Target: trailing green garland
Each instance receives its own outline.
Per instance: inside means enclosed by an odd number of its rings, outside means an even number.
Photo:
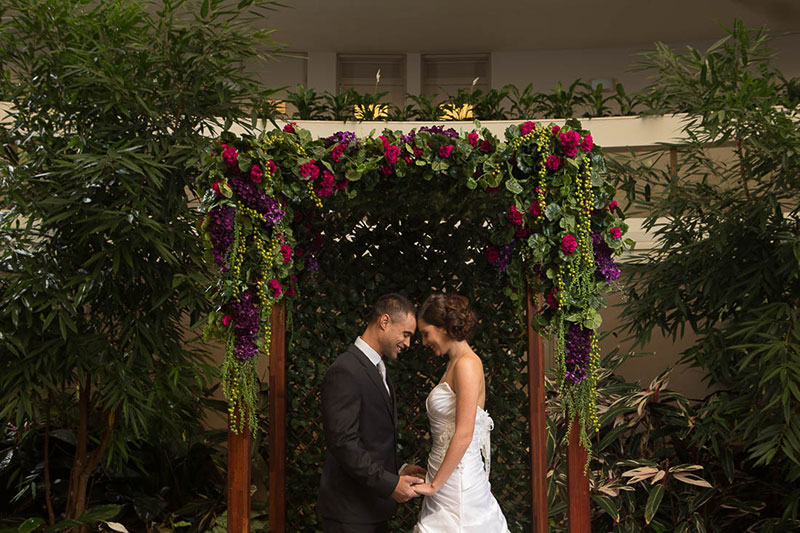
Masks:
[[[553,339],[559,382],[570,420],[579,419],[581,443],[590,451],[590,436],[597,424],[595,409],[596,368],[599,357],[596,333],[605,299],[602,295],[620,275],[613,258],[633,243],[621,239],[627,229],[614,199],[615,189],[604,180],[605,167],[602,152],[574,119],[564,127],[527,122],[507,128],[503,143],[484,128],[460,134],[442,126],[426,127],[404,134],[387,130],[377,138],[357,139],[352,132],[339,132],[326,139],[312,139],[310,133],[291,124],[258,137],[225,135],[206,163],[209,192],[204,199],[209,214],[200,226],[209,258],[220,272],[214,295],[218,310],[210,315],[205,337],[221,339],[226,347],[222,384],[230,407],[231,425],[236,432],[256,427],[256,357],[270,348],[270,312],[277,301],[295,296],[300,271],[315,270],[319,238],[309,221],[325,218],[324,200],[341,193],[351,199],[399,179],[409,187],[423,187],[432,180],[449,180],[455,192],[459,186],[507,196],[509,205],[505,223],[496,232],[493,246],[486,248],[485,259],[508,276],[507,295],[521,302],[528,285],[544,297],[533,323],[538,332]]]

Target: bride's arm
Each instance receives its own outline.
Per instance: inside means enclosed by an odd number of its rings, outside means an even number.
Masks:
[[[415,491],[420,494],[429,495],[438,491],[444,484],[457,467],[472,441],[482,376],[482,369],[480,360],[476,358],[464,358],[459,360],[453,370],[454,391],[456,395],[456,411],[455,432],[451,440],[441,465],[432,482],[414,486]]]

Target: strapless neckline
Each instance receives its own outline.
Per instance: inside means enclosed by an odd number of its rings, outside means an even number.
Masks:
[[[444,381],[439,383],[433,388],[435,389],[438,387],[443,385],[447,387],[448,391],[450,391],[451,394],[455,395],[455,390],[454,392],[448,382]],[[484,412],[485,413],[487,412],[484,408],[479,405],[476,405],[477,409]]]

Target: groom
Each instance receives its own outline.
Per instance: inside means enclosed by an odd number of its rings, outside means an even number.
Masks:
[[[327,450],[321,480],[317,507],[321,517],[323,530],[327,533],[382,533],[388,530],[388,521],[396,510],[398,504],[417,496],[411,485],[424,482],[425,470],[415,465],[404,466],[398,475],[395,391],[385,369],[384,358],[396,359],[401,351],[409,346],[411,337],[416,329],[415,308],[408,299],[398,294],[389,294],[379,298],[372,311],[365,331],[328,369],[322,385],[322,419]]]

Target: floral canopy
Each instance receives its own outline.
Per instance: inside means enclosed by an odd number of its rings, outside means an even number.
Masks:
[[[487,247],[482,257],[508,278],[510,296],[521,300],[527,287],[542,295],[542,304],[534,318],[534,328],[554,342],[558,381],[567,411],[581,422],[581,443],[589,450],[589,436],[597,426],[595,400],[596,372],[599,356],[597,331],[601,324],[600,311],[606,304],[603,295],[620,274],[614,258],[633,244],[622,238],[627,229],[615,197],[615,188],[605,180],[606,170],[602,151],[576,119],[562,127],[529,122],[508,127],[502,141],[476,123],[477,130],[459,133],[443,126],[422,127],[405,134],[386,129],[381,136],[358,139],[353,132],[339,132],[327,138],[313,139],[310,133],[291,124],[256,137],[225,134],[205,161],[209,192],[203,200],[208,212],[200,227],[209,261],[218,273],[214,294],[217,310],[209,316],[205,335],[224,342],[223,386],[235,432],[256,427],[256,356],[270,348],[270,314],[276,302],[294,297],[301,288],[300,275],[315,272],[322,236],[309,221],[330,214],[325,202],[341,194],[350,200],[399,179],[414,187],[429,187],[434,180],[445,180],[457,195],[466,191],[498,195],[506,200],[504,212],[487,212],[485,216],[494,220],[494,245]]]

